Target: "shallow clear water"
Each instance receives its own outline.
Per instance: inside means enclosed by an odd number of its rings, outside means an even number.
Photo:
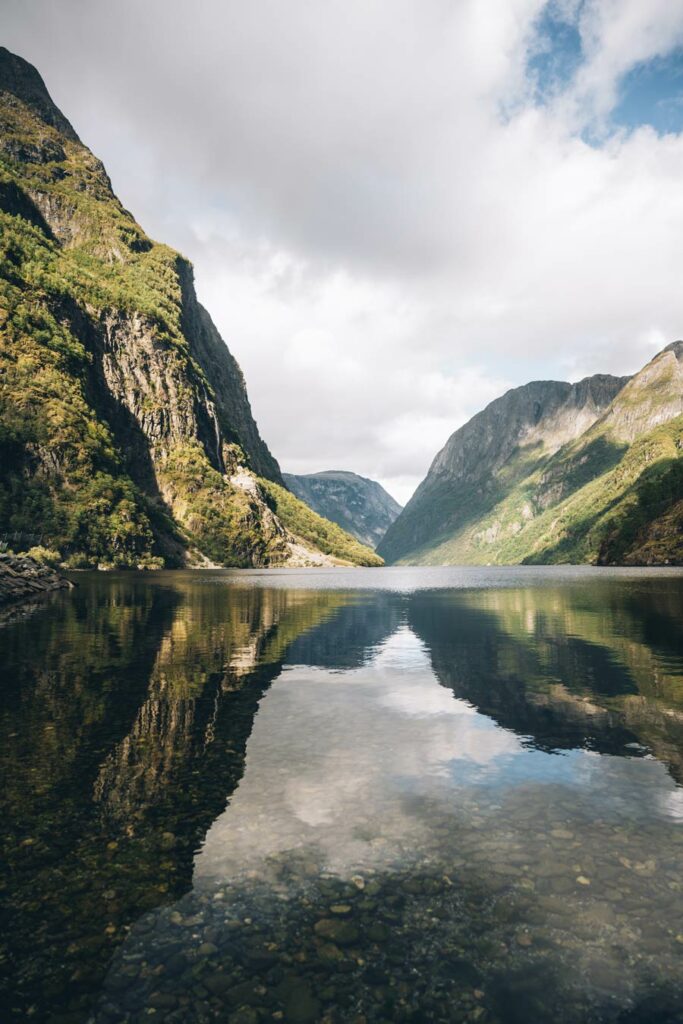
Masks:
[[[683,1021],[683,572],[525,568],[176,573],[78,576],[79,587],[0,627],[0,756],[2,764],[3,923],[0,952],[2,1021],[233,1021],[351,1021],[608,1022],[654,1024]]]

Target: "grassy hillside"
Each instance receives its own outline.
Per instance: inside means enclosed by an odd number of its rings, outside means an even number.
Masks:
[[[442,533],[398,560],[406,564],[512,564],[521,563],[683,564],[681,528],[683,521],[683,343],[678,343],[658,355],[620,391],[603,416],[579,438],[539,461],[528,474],[524,462],[535,455],[520,449],[495,477],[495,495],[463,485],[450,505],[455,528]]]
[[[680,446],[683,442],[683,416],[642,437],[617,458],[619,447],[595,446],[584,464],[577,452],[563,452],[546,471],[540,470],[496,506],[490,514],[454,538],[450,538],[414,557],[427,564],[514,564],[522,562],[538,563],[633,563],[639,535],[654,518],[663,517],[682,488]],[[675,561],[680,542],[676,534],[665,531],[653,545],[647,562]],[[567,469],[560,485],[569,496],[543,509],[549,473],[560,475],[560,469]],[[594,472],[594,477],[581,485],[581,479]]]
[[[490,516],[509,494],[525,489],[550,463],[556,453],[582,436],[605,412],[629,379],[606,375],[595,375],[578,382],[535,381],[509,391],[491,403],[453,434],[435,458],[426,477],[378,546],[379,554],[391,561],[415,562],[443,541],[458,541]],[[484,539],[490,545],[499,538],[501,526],[494,517]],[[525,521],[534,515],[533,504],[524,504],[520,512]]]

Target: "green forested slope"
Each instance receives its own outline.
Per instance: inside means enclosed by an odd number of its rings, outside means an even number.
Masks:
[[[241,566],[289,563],[299,541],[275,514],[261,480],[282,484],[279,468],[259,434],[251,412],[241,371],[195,295],[190,264],[174,251],[149,239],[114,195],[106,172],[53,104],[35,68],[0,47],[0,540],[21,547],[37,541],[58,551],[69,564],[152,566],[206,561]],[[345,536],[329,543],[323,558],[373,564],[376,557]],[[320,553],[312,547],[305,557],[313,562]]]

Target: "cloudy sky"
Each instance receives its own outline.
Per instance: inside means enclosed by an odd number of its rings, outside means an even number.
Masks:
[[[379,479],[404,502],[452,431],[503,390],[535,378],[577,379],[591,372],[630,373],[683,330],[683,0],[200,0],[3,0],[2,42],[37,65],[53,95],[85,142],[104,160],[119,196],[151,235],[179,248],[194,261],[198,292],[243,368],[260,430],[285,470],[298,473],[340,467]]]

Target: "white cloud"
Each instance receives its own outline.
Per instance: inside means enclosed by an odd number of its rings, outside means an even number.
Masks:
[[[102,0],[51,5],[43,0],[7,0],[4,12],[5,43],[39,65],[56,100],[108,167],[123,201],[151,233],[183,249],[195,262],[199,292],[245,371],[253,407],[265,438],[287,471],[348,468],[380,479],[404,501],[452,430],[504,389],[536,377],[572,378],[587,372],[632,372],[661,344],[683,334],[681,257],[683,136],[660,137],[648,127],[610,135],[599,149],[585,144],[580,130],[605,121],[627,69],[683,43],[683,4],[669,0],[593,0],[564,6],[576,15],[586,60],[563,93],[537,109],[526,69],[543,0],[447,0],[293,3],[206,0],[196,11],[168,0],[121,1],[114,10]]]
[[[600,0],[588,0],[581,10],[578,21],[586,61],[580,70],[570,94],[599,117],[606,117],[617,100],[620,79],[637,64],[668,55],[683,44],[683,4],[674,0]]]

